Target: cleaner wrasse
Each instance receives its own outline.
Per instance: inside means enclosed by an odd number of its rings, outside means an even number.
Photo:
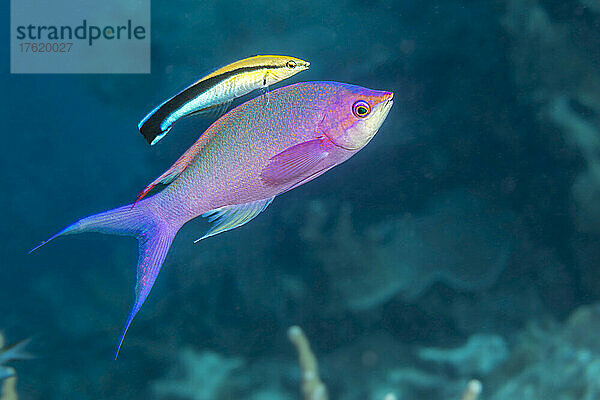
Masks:
[[[260,55],[237,61],[219,69],[196,82],[158,106],[152,111],[139,123],[138,128],[149,144],[154,145],[168,133],[177,120],[189,115],[199,113],[213,113],[218,114],[225,111],[233,100],[249,93],[256,89],[265,88],[309,68],[310,63],[293,57],[272,55]]]

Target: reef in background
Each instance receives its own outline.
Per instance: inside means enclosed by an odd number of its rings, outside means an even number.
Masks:
[[[507,343],[501,336],[474,334],[464,344],[451,348],[411,348],[386,335],[368,337],[321,357],[320,368],[302,331],[297,327],[290,328],[288,334],[300,353],[300,370],[290,357],[249,360],[227,357],[208,351],[198,353],[189,349],[183,349],[169,378],[164,378],[152,384],[154,398],[180,400],[229,399],[234,398],[259,400],[296,398],[298,375],[302,380],[302,392],[306,400],[325,400],[329,398],[342,400],[421,399],[476,399],[483,388],[483,398],[498,400],[520,399],[525,400],[549,399],[578,400],[591,400],[600,396],[600,341],[596,334],[600,326],[600,305],[579,307],[563,325],[551,320],[534,320]],[[324,378],[319,378],[319,368]]]
[[[5,173],[7,196],[0,197],[0,207],[8,214],[0,228],[7,268],[0,268],[0,314],[19,335],[40,331],[48,345],[42,361],[19,365],[19,389],[27,399],[69,399],[208,398],[298,399],[298,368],[284,335],[288,325],[302,325],[321,361],[321,377],[332,399],[383,399],[390,391],[401,399],[458,399],[471,378],[481,379],[485,399],[596,397],[598,377],[597,306],[581,306],[600,302],[600,100],[599,45],[600,9],[594,0],[402,1],[345,4],[288,2],[250,7],[237,0],[219,4],[184,1],[153,4],[153,71],[151,76],[89,76],[77,78],[77,86],[63,77],[5,78],[10,89],[11,113],[5,147],[12,150],[3,158],[15,173]],[[301,189],[279,197],[262,215],[241,229],[192,245],[205,227],[201,221],[191,223],[179,233],[154,290],[131,328],[118,362],[112,362],[113,346],[131,302],[136,252],[134,240],[91,235],[61,240],[28,258],[24,253],[40,239],[81,216],[131,201],[148,180],[162,172],[200,133],[207,121],[192,119],[158,147],[149,150],[135,126],[148,108],[210,69],[255,52],[289,53],[312,61],[299,80],[332,79],[395,91],[395,107],[378,135],[358,156]]]

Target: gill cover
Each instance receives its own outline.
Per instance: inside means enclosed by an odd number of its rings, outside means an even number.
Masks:
[[[347,96],[348,93],[340,93],[337,102],[331,102],[324,111],[324,117],[319,126],[323,133],[336,145],[348,150],[357,150],[365,146],[377,132],[391,108],[393,93],[375,90],[375,94],[367,94],[365,89],[353,85],[349,90],[352,96]]]

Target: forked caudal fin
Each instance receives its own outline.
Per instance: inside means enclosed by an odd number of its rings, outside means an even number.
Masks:
[[[141,201],[134,207],[128,205],[109,211],[84,218],[62,230],[30,251],[32,252],[58,236],[86,232],[97,232],[137,237],[139,244],[139,253],[137,267],[137,275],[135,293],[135,300],[121,333],[116,349],[115,358],[117,358],[125,336],[135,316],[140,309],[148,295],[156,279],[174,238],[180,227],[170,225],[152,211],[149,206],[151,199]],[[251,220],[260,213],[272,202],[273,197],[242,204],[221,207],[203,214],[212,224],[211,228],[200,240],[243,225]]]
[[[137,267],[137,274],[134,304],[128,316],[117,345],[115,359],[118,355],[126,333],[133,319],[141,307],[149,293],[154,283],[173,240],[180,226],[171,226],[153,212],[148,206],[148,201],[141,201],[132,209],[131,204],[84,218],[67,227],[33,249],[30,253],[58,236],[86,232],[96,232],[120,235],[133,236],[137,238],[139,243],[139,253]]]
[[[137,267],[137,273],[134,304],[128,316],[124,327],[121,333],[115,354],[115,359],[117,358],[125,336],[130,325],[151,290],[177,231],[177,229],[171,229],[167,226],[156,225],[142,235],[138,237],[139,245],[139,251]]]

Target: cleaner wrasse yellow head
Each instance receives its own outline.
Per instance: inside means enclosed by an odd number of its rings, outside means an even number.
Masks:
[[[258,55],[237,61],[219,69],[203,78],[199,82],[224,74],[237,71],[239,73],[248,74],[246,79],[255,80],[249,75],[255,75],[261,78],[267,77],[267,81],[265,86],[276,83],[309,68],[310,63],[301,59],[289,56],[271,55]]]
[[[260,88],[265,88],[309,68],[310,63],[301,59],[289,56],[267,55],[258,55],[231,63],[202,78],[179,93],[159,105],[152,111],[139,123],[138,128],[142,134],[152,146],[169,132],[175,122],[188,115],[199,113],[213,113],[218,114],[224,112],[235,98],[240,97]]]

